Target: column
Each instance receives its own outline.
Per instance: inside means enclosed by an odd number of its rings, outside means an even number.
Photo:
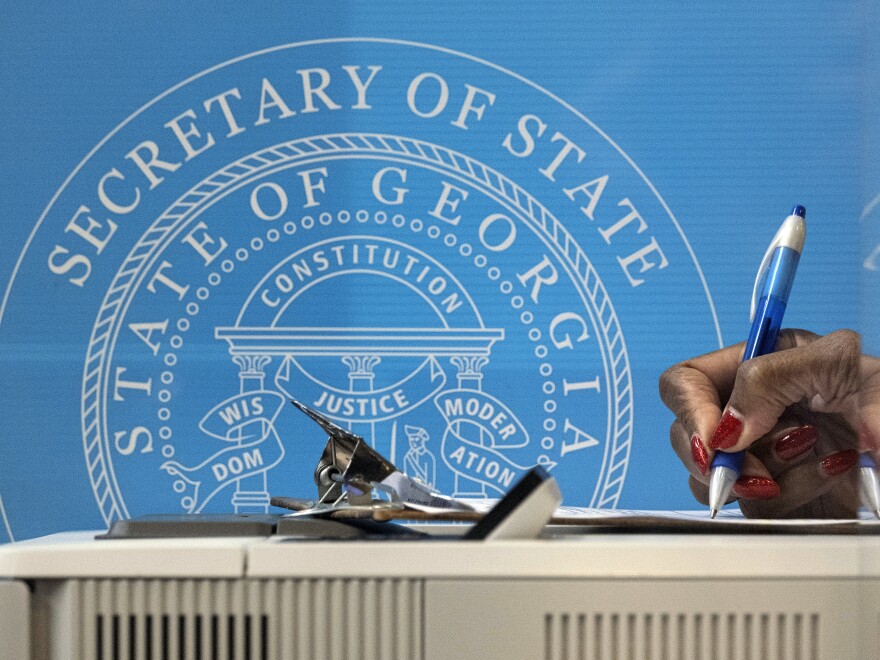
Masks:
[[[341,361],[349,368],[349,388],[352,393],[371,393],[374,389],[374,382],[375,376],[374,369],[381,361],[380,356],[370,355],[347,355],[341,357]],[[352,432],[366,439],[372,448],[376,448],[377,441],[375,435],[375,422],[351,422],[349,426]],[[376,450],[385,455],[382,450]]]
[[[237,513],[267,513],[271,496],[268,491],[266,470],[257,474],[239,479],[236,483],[236,489],[231,501]],[[271,361],[271,357],[264,355],[245,354],[232,356],[232,360],[239,367],[240,393],[263,390],[265,381],[265,368]],[[239,444],[244,444],[244,437],[249,437],[249,441],[253,440],[252,436],[263,437],[268,431],[265,421],[259,421],[243,426],[239,431]]]
[[[451,356],[450,362],[457,370],[458,389],[482,390],[483,368],[489,361],[489,357],[482,355]],[[453,497],[472,497],[483,498],[488,496],[484,485],[456,474],[454,478],[454,490]],[[471,423],[464,426],[456,422],[456,426],[453,430],[461,436],[482,446],[487,445],[487,438],[484,430],[475,428]]]

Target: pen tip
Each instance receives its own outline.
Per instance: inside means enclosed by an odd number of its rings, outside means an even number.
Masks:
[[[874,511],[874,515],[879,519],[880,519],[880,509],[875,509]]]
[[[801,205],[795,205],[792,210],[791,215],[795,215],[805,219],[806,211],[805,207]]]
[[[718,510],[714,508],[713,507],[710,511],[710,519],[714,519],[716,516],[718,512]]]

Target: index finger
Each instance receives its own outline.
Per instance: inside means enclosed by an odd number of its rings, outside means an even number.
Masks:
[[[660,396],[664,403],[681,422],[691,435],[696,434],[702,439],[710,438],[721,417],[722,409],[722,401],[726,401],[732,390],[744,345],[738,344],[687,360],[671,367],[662,374],[659,382]]]

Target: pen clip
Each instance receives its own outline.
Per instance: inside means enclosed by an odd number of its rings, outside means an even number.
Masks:
[[[759,266],[753,288],[751,299],[749,320],[752,322],[755,316],[760,290],[767,272],[772,254],[776,244],[772,244],[765,253]]]
[[[804,207],[796,207],[782,224],[774,236],[763,257],[756,276],[751,299],[750,312],[750,322],[754,320],[760,293],[774,253],[777,248],[788,248],[800,254],[803,248],[805,237]]]
[[[767,249],[763,257],[757,272],[752,292],[750,310],[750,323],[754,320],[760,293],[765,278],[774,252],[778,247],[782,246],[787,235],[782,226],[777,232]]]

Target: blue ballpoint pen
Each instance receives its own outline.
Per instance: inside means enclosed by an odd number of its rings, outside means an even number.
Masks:
[[[743,361],[774,351],[799,260],[803,247],[806,231],[804,206],[797,205],[782,224],[766,252],[758,271],[753,291],[751,305],[751,328],[744,355]],[[713,459],[710,477],[709,492],[710,517],[714,518],[727,499],[739,475],[746,451],[730,452],[717,451]]]

